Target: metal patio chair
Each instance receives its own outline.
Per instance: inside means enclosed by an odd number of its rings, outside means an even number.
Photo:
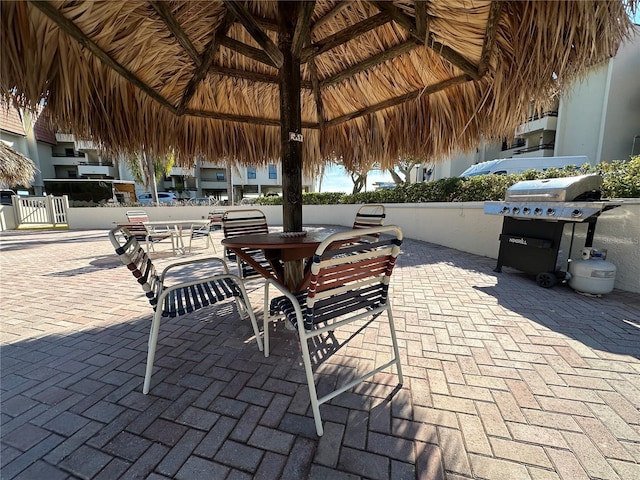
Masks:
[[[141,242],[145,242],[147,253],[151,251],[155,251],[154,244],[166,240],[170,240],[172,245],[172,252],[175,256],[178,243],[177,240],[177,232],[168,228],[162,228],[152,227],[145,224],[149,219],[148,215],[145,211],[139,210],[131,210],[126,212],[126,214],[129,224],[126,225],[128,232],[135,236],[136,240]]]
[[[378,204],[366,204],[361,206],[357,212],[352,229],[360,229],[371,228],[383,225],[386,215],[384,205]],[[367,241],[373,241],[378,237],[365,237],[360,240]]]
[[[141,286],[154,311],[149,337],[146,370],[143,391],[146,395],[149,391],[160,324],[163,319],[181,316],[214,305],[219,301],[234,298],[241,317],[249,317],[259,350],[263,349],[257,322],[241,279],[235,275],[230,274],[225,261],[221,258],[211,257],[178,262],[169,265],[159,274],[148,255],[133,235],[127,231],[127,227],[117,227],[109,232],[109,238],[123,264],[128,268]],[[189,265],[198,265],[199,272],[207,272],[193,279],[177,281],[176,277]],[[209,273],[213,268],[224,273],[212,275]],[[167,279],[172,283],[166,284]]]
[[[264,355],[269,357],[269,323],[284,318],[296,327],[300,340],[303,361],[317,433],[320,437],[323,433],[319,406],[383,370],[395,365],[400,385],[403,381],[398,347],[388,293],[390,279],[403,238],[401,230],[395,226],[363,229],[356,234],[377,239],[370,243],[359,243],[355,237],[356,231],[341,232],[330,236],[318,246],[312,260],[310,281],[306,291],[295,293],[290,292],[271,279],[266,280],[264,311]],[[388,321],[393,353],[391,360],[363,374],[318,399],[308,343],[318,344],[320,335],[328,333],[331,337],[336,329],[346,326],[351,333],[345,344],[360,334],[386,311]],[[282,295],[270,300],[269,289],[273,286]],[[357,321],[361,321],[357,329],[350,325]]]
[[[192,247],[193,241],[204,240],[205,242],[205,249],[207,249],[210,245],[213,249],[214,253],[216,252],[215,244],[211,235],[213,230],[211,222],[208,222],[203,224],[195,224],[191,225],[190,231],[189,248],[189,253],[193,252],[192,251]]]
[[[236,210],[227,210],[222,217],[222,226],[224,238],[230,238],[241,235],[270,233],[264,213],[258,209],[238,209]],[[232,261],[237,261],[239,275],[243,278],[260,275],[257,271],[231,251],[225,248],[225,257]],[[250,254],[254,259],[258,263],[268,270],[271,270],[271,266],[260,249],[247,249],[246,252]]]

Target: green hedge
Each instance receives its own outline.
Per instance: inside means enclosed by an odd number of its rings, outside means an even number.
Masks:
[[[465,178],[455,177],[429,182],[401,185],[389,190],[379,190],[354,194],[334,193],[311,193],[303,194],[303,204],[309,205],[330,204],[395,203],[441,202],[503,200],[508,188],[519,181],[597,173],[603,175],[603,198],[640,198],[640,156],[636,156],[627,161],[615,161],[594,166],[586,164],[579,168],[571,167],[560,169],[550,169],[544,172],[532,170],[516,175],[483,175]],[[262,197],[255,200],[254,204],[263,205],[282,205],[282,197]]]

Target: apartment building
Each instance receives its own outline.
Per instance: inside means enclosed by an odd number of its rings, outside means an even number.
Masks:
[[[176,191],[184,198],[197,198],[210,197],[220,200],[226,200],[229,175],[233,186],[233,197],[234,203],[238,203],[245,199],[255,198],[260,196],[281,195],[282,191],[282,177],[281,164],[275,162],[262,167],[250,167],[234,165],[229,168],[225,165],[197,158],[192,169],[173,168],[170,174],[159,182],[158,189],[165,191]],[[303,192],[315,192],[315,178],[303,176]]]
[[[136,184],[126,162],[104,156],[94,142],[76,139],[72,134],[54,133],[47,125],[42,114],[32,115],[13,106],[0,105],[0,139],[19,152],[32,159],[38,171],[31,187],[33,194],[40,195],[55,185],[56,193],[65,185],[74,185],[73,191],[83,189],[79,186],[91,180],[100,180],[112,186],[113,197],[120,201],[131,201],[146,190],[143,185]],[[237,203],[243,199],[273,194],[282,194],[282,174],[280,163],[269,164],[264,167],[233,167],[229,170],[226,165],[197,159],[192,168],[174,167],[169,174],[158,182],[157,190],[177,192],[182,199],[210,197],[221,200],[227,200],[227,185],[229,174],[233,188],[233,200]],[[303,176],[303,191],[314,191],[315,179]]]
[[[616,56],[601,64],[594,66],[586,77],[575,83],[570,90],[555,100],[547,111],[537,114],[531,110],[529,119],[516,129],[514,142],[491,143],[482,142],[474,152],[458,154],[441,162],[426,163],[419,165],[411,181],[424,181],[457,176],[473,164],[495,159],[586,155],[593,166],[603,161],[627,160],[631,155],[640,155],[640,33],[620,46]]]

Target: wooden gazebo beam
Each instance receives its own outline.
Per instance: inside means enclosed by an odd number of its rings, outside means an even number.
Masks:
[[[223,0],[227,9],[232,12],[239,21],[269,57],[277,68],[283,67],[283,54],[280,50],[264,31],[252,15],[245,7],[242,3],[235,1]]]
[[[425,88],[416,90],[412,92],[396,97],[384,101],[357,111],[332,119],[326,122],[327,127],[331,126],[335,126],[353,119],[392,107],[396,106],[415,99],[420,96],[429,95],[458,84],[472,80],[468,75],[464,74],[440,82]]]
[[[139,88],[156,101],[173,113],[177,113],[177,109],[171,103],[155,90],[141,80],[132,72],[118,62],[88,37],[70,20],[65,17],[59,10],[49,3],[45,1],[31,1],[32,5],[39,10],[56,24],[61,30],[75,39],[88,50],[105,64],[134,85]]]
[[[415,13],[416,33],[416,37],[421,38],[423,43],[426,42],[427,36],[429,32],[428,18],[426,8],[426,0],[415,0]]]
[[[200,64],[184,90],[182,99],[177,111],[178,115],[183,115],[189,102],[195,93],[198,86],[206,76],[213,62],[215,55],[219,48],[222,37],[227,33],[233,23],[232,16],[228,11],[226,15],[217,31],[215,31],[212,38],[206,48],[201,60]]]
[[[201,59],[197,50],[180,24],[170,11],[169,2],[153,0],[150,3],[170,31],[182,47],[192,59],[198,67],[201,63]]]
[[[311,58],[319,55],[329,50],[347,42],[364,33],[389,22],[391,18],[387,13],[382,12],[358,23],[335,33],[318,41],[303,49],[301,53],[301,62],[305,63]]]
[[[371,1],[379,10],[389,13],[395,22],[401,26],[414,38],[419,42],[423,42],[429,48],[458,68],[475,80],[481,79],[476,66],[450,47],[442,44],[434,39],[432,34],[429,34],[425,43],[425,38],[421,38],[418,34],[415,20],[411,18],[390,2],[380,1]]]
[[[303,2],[298,11],[298,16],[292,42],[292,54],[296,57],[300,57],[300,54],[305,43],[310,41],[310,22],[315,6],[315,0],[311,0]]]
[[[311,32],[321,27],[328,22],[329,22],[342,11],[350,6],[350,1],[343,1],[338,3],[322,17],[317,20],[311,27]]]
[[[320,87],[323,88],[349,78],[358,73],[366,70],[369,68],[401,55],[415,49],[417,45],[416,41],[412,39],[394,46],[373,56],[338,73],[321,81],[320,82]]]
[[[495,37],[500,18],[503,8],[503,2],[498,0],[491,1],[491,3],[483,45],[483,48],[478,68],[478,72],[480,76],[484,76],[488,69],[490,61],[490,56],[495,43]]]

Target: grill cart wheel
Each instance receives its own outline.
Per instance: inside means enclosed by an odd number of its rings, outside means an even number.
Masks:
[[[542,272],[537,274],[536,281],[538,285],[544,288],[550,288],[557,284],[557,278],[555,274],[551,272]]]

